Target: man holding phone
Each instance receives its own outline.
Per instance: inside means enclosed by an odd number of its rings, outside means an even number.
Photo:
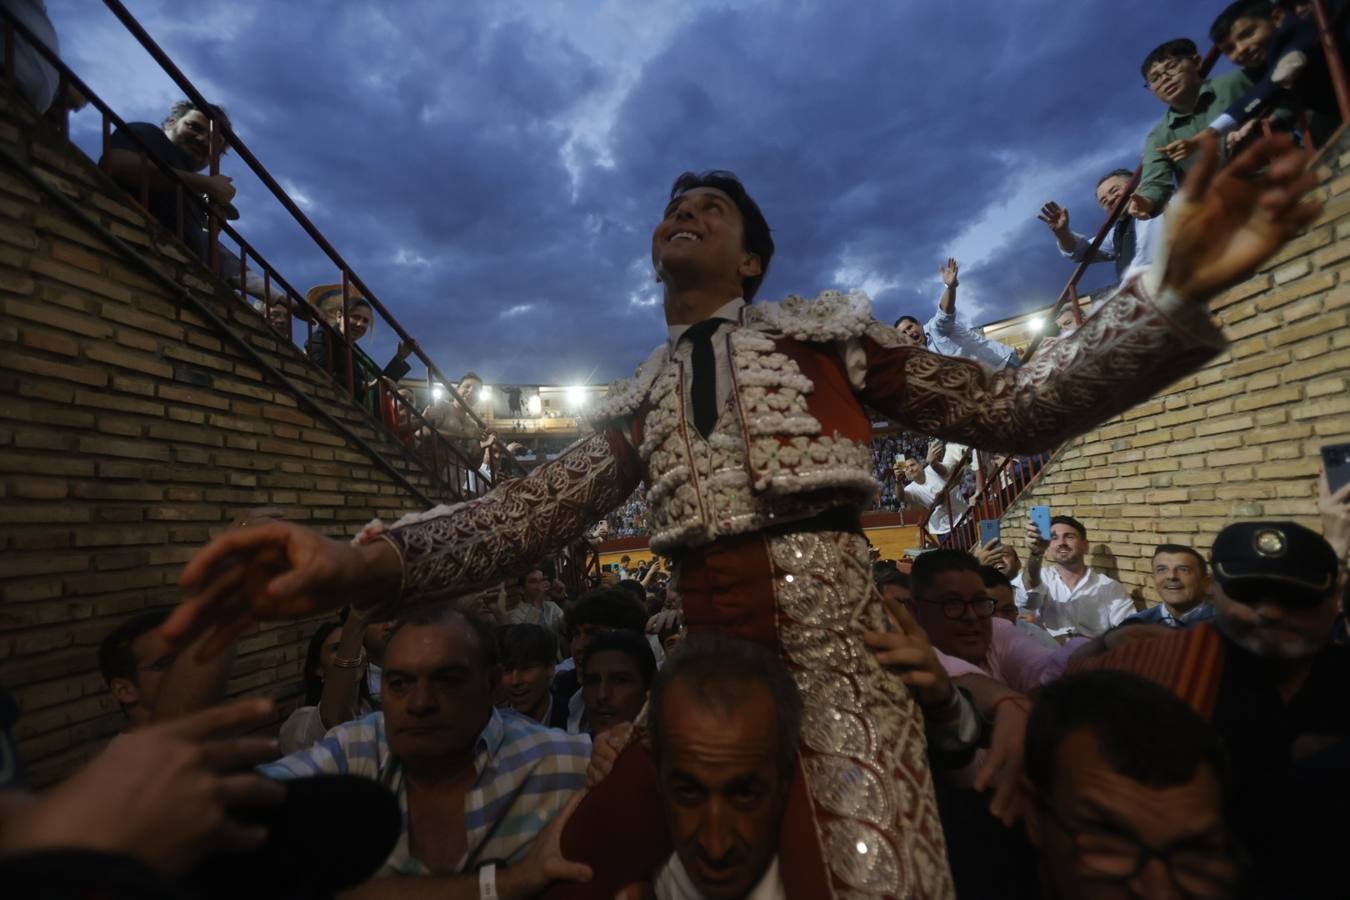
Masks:
[[[1038,610],[1041,623],[1055,637],[1084,636],[1094,639],[1119,623],[1135,612],[1133,601],[1120,583],[1086,565],[1085,558],[1088,546],[1086,527],[1074,517],[1061,515],[1050,518],[1050,532],[1048,541],[1034,518],[1028,523],[1027,534],[1030,552],[1025,569],[1024,583],[1027,593],[1027,609]],[[1041,561],[1048,555],[1052,564],[1046,568]]]

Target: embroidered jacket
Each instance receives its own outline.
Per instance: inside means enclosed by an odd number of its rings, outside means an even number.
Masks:
[[[869,449],[871,407],[914,431],[998,452],[1034,453],[1057,445],[1149,397],[1221,352],[1227,343],[1204,309],[1169,295],[1153,300],[1138,278],[1128,283],[1075,333],[1039,353],[1023,367],[995,372],[971,361],[928,353],[873,317],[864,295],[828,293],[813,301],[796,297],[742,308],[739,325],[723,332],[734,380],[730,398],[707,441],[688,424],[685,384],[690,372],[688,344],[658,348],[629,380],[616,383],[594,413],[599,430],[525,478],[503,484],[485,497],[404,517],[386,535],[402,553],[405,569],[403,602],[470,590],[567,545],[646,480],[654,551],[668,552],[843,507],[864,508],[877,490]],[[377,520],[357,540],[368,540],[385,529]]]

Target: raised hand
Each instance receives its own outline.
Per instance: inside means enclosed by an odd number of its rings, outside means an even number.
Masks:
[[[928,707],[938,707],[950,701],[954,688],[925,631],[903,605],[893,599],[883,598],[884,607],[896,631],[864,631],[862,635],[864,643],[873,650],[878,662],[897,673],[902,681],[910,687],[921,705]]]
[[[945,264],[939,267],[939,272],[944,284],[949,287],[956,287],[959,283],[958,275],[959,273],[959,266],[954,258],[948,258]]]
[[[1137,192],[1131,195],[1124,213],[1136,219],[1143,220],[1153,218],[1157,211],[1155,202]]]
[[[1044,204],[1037,218],[1046,224],[1054,234],[1059,235],[1068,231],[1069,227],[1069,213],[1067,209],[1060,207],[1054,200]]]
[[[1003,556],[1003,550],[999,538],[991,538],[988,542],[971,547],[970,553],[981,566],[991,566]]]
[[[401,581],[401,562],[393,548],[383,539],[358,547],[333,540],[296,523],[275,521],[225,532],[199,551],[180,574],[180,585],[188,595],[161,628],[172,649],[182,647],[203,633],[213,632],[200,653],[204,659],[215,655],[255,621],[300,618],[349,605],[364,607],[395,598]]]
[[[1310,152],[1298,149],[1287,135],[1275,135],[1258,140],[1224,168],[1219,170],[1217,140],[1211,135],[1204,136],[1201,156],[1187,177],[1177,201],[1169,207],[1167,266],[1162,283],[1190,302],[1203,303],[1225,289],[1246,279],[1290,238],[1322,212],[1321,202],[1304,198],[1319,183],[1316,173],[1308,168]]]
[[[1182,138],[1161,146],[1155,151],[1157,155],[1164,156],[1175,163],[1179,163],[1193,155],[1201,149],[1203,132],[1188,138]]]
[[[1038,526],[1034,520],[1029,519],[1027,527],[1027,537],[1029,552],[1034,556],[1042,556],[1048,547],[1048,541],[1042,535]]]
[[[1019,695],[996,704],[993,728],[989,747],[977,772],[973,787],[980,792],[992,786],[993,794],[990,804],[990,812],[1006,826],[1012,826],[1021,815],[1023,799],[1019,786],[1022,778],[1026,728],[1029,717],[1029,703]]]
[[[238,730],[261,727],[273,714],[271,701],[255,698],[234,702],[120,736],[88,764],[25,810],[22,827],[15,828],[2,850],[7,854],[73,847],[132,857],[169,877],[181,876],[209,853],[243,851],[260,845],[267,835],[262,827],[243,824],[233,816],[240,811],[274,806],[284,800],[283,786],[248,769],[277,756],[275,740],[255,737],[232,737]]]

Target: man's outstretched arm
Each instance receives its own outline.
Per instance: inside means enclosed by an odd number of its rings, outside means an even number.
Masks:
[[[1056,342],[1018,370],[994,372],[969,361],[933,354],[899,341],[892,330],[875,323],[862,337],[860,352],[847,354],[849,373],[865,402],[913,430],[990,450],[1026,453],[1052,447],[1087,430],[1161,390],[1223,351],[1225,340],[1205,309],[1208,299],[1248,277],[1287,240],[1320,213],[1320,204],[1302,198],[1316,186],[1316,175],[1305,168],[1308,157],[1283,136],[1261,140],[1220,172],[1214,142],[1210,139],[1204,159],[1193,168],[1173,212],[1167,246],[1153,266],[1162,285],[1153,290],[1140,279],[1132,280],[1070,337]]]
[[[403,607],[481,586],[580,537],[591,523],[628,496],[641,478],[636,452],[619,431],[605,431],[578,442],[558,459],[538,467],[526,478],[505,482],[483,497],[406,518],[384,531],[368,526],[358,546],[335,540],[293,522],[275,522],[228,531],[198,552],[179,576],[186,598],[161,628],[171,647],[180,647],[206,633],[201,657],[215,656],[255,621],[307,617],[350,604],[359,609]]]

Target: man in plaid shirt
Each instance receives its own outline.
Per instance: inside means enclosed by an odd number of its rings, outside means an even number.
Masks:
[[[586,867],[567,867],[556,848],[562,808],[584,786],[590,739],[544,727],[515,712],[493,708],[492,695],[497,680],[496,645],[487,626],[452,609],[435,606],[396,623],[386,647],[382,710],[332,729],[319,744],[262,767],[262,772],[279,780],[322,774],[356,774],[376,780],[397,794],[404,821],[403,833],[375,880],[356,890],[354,897],[410,896],[411,889],[434,889],[437,896],[479,896],[480,881],[493,881],[497,897],[529,896],[557,877],[586,878]]]

